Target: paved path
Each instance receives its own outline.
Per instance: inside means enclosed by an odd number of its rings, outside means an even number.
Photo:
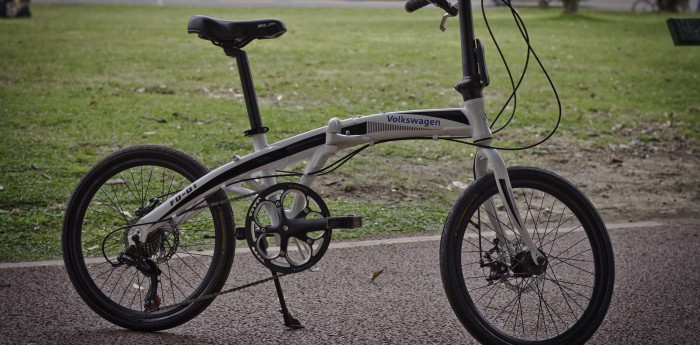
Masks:
[[[273,285],[269,283],[218,298],[205,312],[185,325],[160,333],[142,333],[123,330],[99,318],[78,298],[62,266],[0,268],[0,344],[135,344],[324,344],[328,343],[387,344],[474,344],[473,340],[457,320],[446,301],[439,274],[437,237],[422,237],[415,240],[406,239],[390,242],[343,243],[329,251],[322,261],[322,272],[304,273],[283,278],[283,283],[291,310],[306,326],[304,330],[287,331],[282,327]],[[602,327],[590,343],[599,344],[700,344],[700,294],[696,294],[700,273],[700,219],[662,221],[663,225],[637,224],[632,227],[610,226],[617,267],[616,289],[611,308]],[[236,257],[232,274],[225,288],[233,287],[268,275],[244,248]],[[387,270],[372,284],[367,283],[370,272],[383,267]]]

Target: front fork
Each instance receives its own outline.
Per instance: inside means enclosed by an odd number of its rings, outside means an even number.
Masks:
[[[540,264],[545,263],[545,258],[533,242],[532,238],[520,216],[513,194],[510,180],[504,160],[495,148],[480,147],[475,155],[474,164],[475,180],[488,174],[489,165],[493,171],[500,197],[511,222],[528,248],[534,262]],[[492,134],[488,125],[484,109],[484,98],[477,98],[465,102],[464,114],[467,118],[472,129],[472,135],[474,142],[484,146],[490,146],[492,139]],[[517,253],[504,228],[504,223],[497,216],[493,198],[491,198],[485,204],[487,216],[493,228],[500,243],[504,245],[510,256],[514,257]]]

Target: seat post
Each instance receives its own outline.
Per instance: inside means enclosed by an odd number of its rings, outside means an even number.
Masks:
[[[250,123],[251,129],[243,133],[247,136],[254,136],[258,134],[264,134],[270,129],[263,126],[261,118],[253,81],[246,52],[240,49],[234,49],[233,51],[237,64],[246,106]]]

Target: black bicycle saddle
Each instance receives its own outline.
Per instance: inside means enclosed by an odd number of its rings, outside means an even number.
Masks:
[[[280,36],[286,32],[286,27],[279,19],[262,19],[239,21],[224,20],[206,16],[198,15],[191,17],[188,26],[188,33],[192,34],[196,33],[200,38],[212,41],[214,44],[228,48],[240,49],[255,39],[273,39]]]

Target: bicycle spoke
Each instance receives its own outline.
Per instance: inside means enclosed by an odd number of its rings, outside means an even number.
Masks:
[[[174,276],[172,275],[166,275],[164,274],[172,288],[172,287],[177,288],[177,290],[181,293],[184,298],[188,297],[177,284],[176,285],[172,278]],[[175,272],[175,274],[182,278],[177,272],[175,269],[174,272],[167,261],[166,263],[169,269],[169,273]],[[176,300],[174,293],[174,289],[173,292],[173,299]],[[187,283],[186,280],[185,283]],[[192,287],[191,284],[190,287]]]
[[[576,246],[580,243],[588,239],[585,237],[583,238],[582,238],[578,241],[573,244],[564,250],[560,252],[559,251],[559,255],[561,255],[567,252],[571,249]]]
[[[580,220],[572,210],[557,198],[547,193],[534,189],[520,189],[515,186],[513,192],[524,223],[535,244],[547,258],[548,263],[543,272],[527,274],[530,256],[526,254],[529,249],[525,244],[511,217],[507,217],[502,205],[493,204],[494,213],[488,203],[498,195],[487,197],[470,214],[471,219],[464,223],[460,266],[463,272],[463,279],[472,302],[480,312],[481,316],[501,332],[517,339],[540,341],[558,336],[574,325],[590,302],[590,295],[595,286],[595,277],[591,272],[595,261],[592,257],[591,244]],[[494,262],[508,258],[503,263],[509,269],[504,273],[489,267],[482,267],[482,274],[475,274],[483,261],[485,251],[495,248],[492,241],[483,234],[497,233],[499,228],[511,235],[510,251],[506,252],[506,244],[501,244],[499,249],[490,254]],[[484,214],[490,220],[485,222],[481,218]],[[490,275],[493,283],[485,284]]]
[[[474,303],[477,303],[485,296],[494,288],[498,286],[500,286],[500,284],[494,284],[490,285],[485,285],[484,287],[492,286],[491,287],[491,288],[482,294]],[[471,289],[472,292],[476,290],[477,289]],[[495,294],[494,295],[495,297]],[[493,300],[493,297],[492,298]]]
[[[133,173],[133,169],[129,169],[129,173],[131,177],[131,181],[132,181],[134,186],[133,186],[135,191],[134,194],[138,194],[136,195],[134,195],[134,200],[135,199],[139,202],[140,206],[143,206],[145,203],[143,199],[142,200],[141,192],[137,187],[136,179],[134,177]],[[130,189],[129,189],[130,191],[132,190]],[[128,183],[127,186],[128,188]]]
[[[124,212],[124,210],[119,207],[112,199],[107,193],[104,189],[100,189],[100,190],[115,208],[120,216],[122,217],[125,223],[128,223],[129,221]]]
[[[552,254],[548,254],[548,258],[550,259],[554,259],[561,262],[566,261],[585,262],[591,263],[595,262],[592,260],[578,259],[574,259],[577,257],[585,253],[590,252],[592,252],[591,251],[590,247],[574,255],[567,258],[561,258]],[[556,266],[560,264],[558,264],[557,265],[553,265],[554,268]]]
[[[542,244],[543,247],[547,245],[548,244],[552,243],[552,246],[550,246],[550,251],[553,246],[555,241],[562,238],[563,237],[575,232],[580,228],[583,226],[579,225],[571,229],[565,233],[557,237],[558,231],[561,227],[561,222],[558,226],[553,239],[549,241]],[[569,220],[575,216],[573,215],[569,217]]]
[[[541,201],[538,211],[536,221],[535,219],[534,224],[539,224],[539,219],[542,212],[545,198],[543,194]],[[534,189],[533,192],[534,194]],[[545,229],[546,231],[546,228]]]
[[[547,221],[545,225],[545,229],[543,234],[542,235],[539,239],[539,243],[536,245],[540,248],[542,248],[542,241],[547,235],[547,229],[549,228],[550,220],[551,222],[551,217],[554,212],[553,212],[555,204],[556,204],[557,200],[556,198],[552,198],[553,200],[552,204],[549,208],[549,213],[547,217]]]
[[[147,199],[150,188],[151,181],[153,177],[153,166],[151,166],[147,182],[145,189],[144,199],[148,200]]]
[[[130,281],[127,283],[123,293],[118,302],[120,305],[124,297],[128,291],[129,286],[131,286],[133,282],[134,277],[138,274],[138,270],[134,270],[134,275],[132,275]]]
[[[499,284],[494,284],[497,285],[497,288],[493,295],[486,306],[485,305],[484,310],[489,310],[492,302],[493,302],[496,296],[500,290],[503,284],[502,283],[502,282],[497,283]]]

